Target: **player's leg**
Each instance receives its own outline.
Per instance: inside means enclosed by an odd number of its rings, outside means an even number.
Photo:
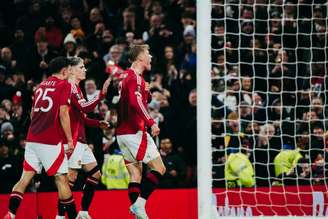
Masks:
[[[145,208],[145,203],[144,199],[141,199],[140,196],[141,188],[140,190],[141,185],[142,175],[142,163],[140,162],[136,162],[134,163],[130,163],[126,165],[128,171],[130,176],[130,180],[128,192],[129,194],[129,198],[131,203],[130,210],[136,217],[138,219],[148,219],[148,217]]]
[[[154,159],[148,162],[147,164],[151,171],[148,173],[143,182],[141,188],[141,197],[147,200],[152,193],[157,187],[159,183],[160,180],[165,173],[166,169],[160,156],[159,156]]]
[[[141,162],[137,162],[135,163],[127,163],[126,166],[127,169],[130,177],[130,179],[128,187],[128,193],[131,204],[131,205],[134,204],[138,197],[139,197],[141,189],[140,188],[141,181],[142,177],[142,164]]]
[[[20,179],[15,185],[10,196],[8,214],[4,217],[9,219],[11,218],[15,218],[15,215],[18,209],[23,198],[23,195],[27,187],[30,183],[35,174],[41,172],[41,162],[38,157],[36,152],[35,151],[35,145],[31,143],[27,142],[26,145],[24,155],[24,159],[23,170],[22,175]]]
[[[140,187],[142,176],[142,163],[136,160],[139,148],[140,148],[140,142],[144,142],[142,138],[144,137],[143,132],[139,132],[134,135],[127,135],[117,136],[118,143],[124,158],[126,165],[130,178],[128,193],[129,193],[129,198],[131,202],[130,210],[135,216],[136,214],[137,219],[147,219],[148,217],[145,210],[145,205],[140,202],[137,203],[140,193]]]
[[[57,174],[55,177],[55,183],[57,187],[58,191],[58,195],[60,204],[61,204],[67,213],[69,219],[75,219],[77,215],[75,203],[69,184],[68,179],[66,174]]]
[[[132,206],[139,196],[140,192],[140,187],[142,172],[142,164],[135,159],[140,143],[142,139],[142,134],[136,133],[138,134],[132,135],[122,135],[117,136],[117,138],[118,144],[124,158],[125,163],[130,177],[130,179],[128,187],[128,193],[131,204]]]
[[[83,187],[83,194],[81,204],[81,210],[78,215],[82,219],[87,219],[91,218],[88,212],[97,186],[99,182],[101,175],[101,174],[100,170],[97,164],[97,162],[90,162],[92,163],[85,164],[84,163],[83,168],[87,176],[86,179],[85,183]]]
[[[68,162],[68,174],[67,174],[69,186],[70,186],[71,190],[73,189],[78,174],[78,170],[82,168],[81,162],[82,156],[82,149],[79,144],[77,144],[73,152],[70,156],[67,162]],[[65,210],[65,205],[62,203],[60,199],[58,199],[57,210],[57,218],[59,219],[64,217],[66,209]],[[68,146],[66,145],[64,145],[65,150],[66,150]]]
[[[147,150],[145,156],[143,160],[148,166],[150,169],[150,171],[145,178],[141,186],[141,198],[147,200],[151,194],[155,189],[159,183],[160,180],[165,173],[166,169],[161,158],[155,143],[154,141],[148,133],[147,136]]]
[[[6,214],[5,219],[10,219],[15,218],[16,213],[18,209],[23,198],[23,195],[27,187],[30,183],[35,174],[36,174],[35,171],[26,171],[24,170],[20,179],[15,185],[12,190],[9,201],[9,211],[7,215]]]
[[[41,145],[37,148],[37,152],[44,168],[49,176],[55,176],[55,183],[57,187],[58,191],[58,195],[60,202],[60,204],[64,205],[65,211],[67,212],[69,219],[75,219],[77,215],[75,203],[72,194],[69,184],[67,175],[68,171],[68,163],[67,158],[65,154],[63,145],[60,143],[57,145]]]
[[[72,191],[72,189],[74,186],[75,182],[77,178],[78,173],[78,169],[75,169],[69,168],[67,176],[68,178],[69,187],[70,187]],[[65,208],[65,204],[62,203],[60,199],[61,198],[58,198],[57,209],[57,218],[63,218],[65,215],[66,210]]]

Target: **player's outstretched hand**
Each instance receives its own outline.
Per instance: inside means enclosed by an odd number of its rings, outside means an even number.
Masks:
[[[104,82],[102,90],[102,94],[106,95],[108,90],[108,88],[111,82],[111,76],[109,76],[105,82]]]
[[[102,129],[106,129],[110,128],[110,126],[108,122],[104,120],[100,121],[100,126],[98,126]]]
[[[158,136],[160,132],[160,128],[156,125],[158,124],[155,124],[151,126],[151,133],[153,137]]]

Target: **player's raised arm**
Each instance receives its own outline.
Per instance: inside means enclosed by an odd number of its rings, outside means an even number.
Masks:
[[[78,100],[74,94],[74,91],[73,94],[72,101],[72,105],[81,111],[85,113],[89,113],[90,112],[98,105],[100,101],[104,99],[107,93],[108,87],[110,84],[111,80],[110,76],[104,83],[103,87],[101,91],[97,96],[92,99],[88,101],[84,98]],[[77,86],[73,85],[73,89],[75,87],[76,90],[76,87]]]

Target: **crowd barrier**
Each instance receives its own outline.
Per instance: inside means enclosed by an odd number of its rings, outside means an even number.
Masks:
[[[167,190],[158,190],[154,192],[146,206],[150,218],[161,219],[197,219],[197,191],[194,189],[169,189]],[[123,190],[112,190],[110,191],[97,191],[90,207],[90,213],[93,219],[135,219],[129,212],[129,203],[127,191]],[[57,193],[51,192],[47,193],[26,193],[20,209],[17,213],[16,219],[35,219],[38,217],[44,219],[54,219],[56,214],[57,197]],[[0,195],[0,219],[2,219],[7,208],[9,195]],[[80,208],[79,204],[81,200],[81,192],[75,192],[74,197],[76,201],[78,210]]]
[[[213,189],[216,199],[218,216],[257,216],[261,215],[270,216],[274,215],[279,216],[285,216],[289,215],[300,216],[328,216],[328,198],[327,187],[323,186],[295,186],[281,187],[280,186],[269,188],[263,187],[259,188],[237,189],[232,189],[228,190],[222,189]],[[147,204],[147,211],[150,218],[159,219],[197,219],[197,189],[161,189],[154,192]],[[129,204],[126,190],[112,190],[110,191],[97,191],[93,202],[90,208],[90,213],[94,219],[131,219],[135,218],[128,212]],[[57,193],[50,192],[48,193],[26,193],[20,209],[19,209],[16,219],[37,219],[54,219],[56,213]],[[9,195],[0,195],[0,219],[3,217],[7,208]],[[74,197],[76,201],[78,210],[81,199],[81,192],[74,192]]]

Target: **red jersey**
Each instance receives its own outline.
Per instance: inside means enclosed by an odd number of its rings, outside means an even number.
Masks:
[[[147,127],[151,127],[155,122],[150,116],[147,110],[147,104],[150,94],[149,92],[145,90],[145,83],[144,79],[133,70],[128,68],[125,72],[126,76],[122,81],[120,85],[120,96],[118,112],[118,126],[116,130],[117,135],[130,134],[134,134],[140,131],[145,131]]]
[[[66,139],[64,132],[61,127],[59,115],[60,106],[66,105],[70,105],[71,89],[71,85],[65,80],[61,80],[54,76],[50,76],[48,79],[40,83],[34,93],[31,121],[27,137],[27,141],[52,145],[56,145]]]
[[[91,121],[86,118],[85,113],[91,112],[99,103],[104,97],[104,95],[100,92],[96,97],[89,101],[87,101],[84,97],[82,92],[79,86],[72,84],[72,97],[71,95],[72,106],[70,110],[70,119],[72,132],[72,136],[74,145],[76,145],[77,140],[78,141],[84,143],[86,143],[85,131],[85,120],[87,120],[88,124],[88,125],[95,126],[99,126],[99,122],[97,120],[93,121],[94,120]]]

